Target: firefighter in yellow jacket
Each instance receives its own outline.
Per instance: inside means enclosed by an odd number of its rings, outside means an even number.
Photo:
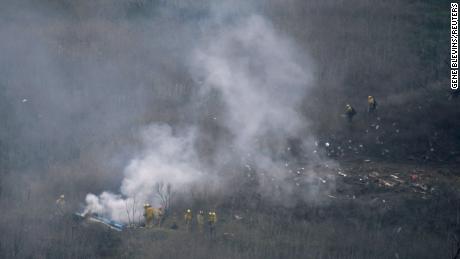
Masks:
[[[213,237],[215,234],[215,227],[217,220],[217,216],[215,211],[210,211],[208,214],[208,223],[210,232],[210,236]]]
[[[345,109],[345,115],[350,123],[351,123],[353,118],[356,114],[356,112],[354,108],[349,104],[346,104]]]
[[[186,227],[187,230],[191,230],[191,226],[193,217],[191,209],[187,209],[184,215],[184,219]]]
[[[368,96],[368,112],[371,113],[375,112],[376,111],[377,103],[374,97],[372,96]]]
[[[144,214],[145,224],[146,228],[150,228],[153,227],[153,224],[155,212],[154,208],[149,204],[144,204]]]
[[[201,232],[202,233],[204,228],[205,220],[204,212],[201,210],[200,210],[196,217],[196,219],[198,227],[199,232]]]

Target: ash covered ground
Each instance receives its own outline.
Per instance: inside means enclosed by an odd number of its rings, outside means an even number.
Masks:
[[[172,1],[138,0],[108,1],[6,0],[0,2],[0,199],[0,257],[9,258],[458,258],[460,251],[460,119],[460,97],[449,90],[449,29],[450,3],[445,1],[366,1],[362,0],[340,1],[261,1]],[[161,226],[145,227],[143,206],[146,202],[165,210]],[[217,212],[215,231],[211,236],[207,225],[202,231],[195,218],[199,210]],[[103,224],[78,217],[76,213],[92,214],[124,224],[124,231],[116,231]],[[374,96],[378,106],[374,112],[368,112],[368,96]],[[186,226],[183,214],[188,208],[193,212],[192,224]],[[356,113],[351,120],[347,117],[346,104],[352,105]],[[61,194],[66,204],[58,202]]]

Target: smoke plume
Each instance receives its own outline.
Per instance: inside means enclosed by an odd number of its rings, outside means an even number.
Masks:
[[[172,125],[154,123],[142,129],[141,140],[144,149],[128,163],[125,169],[119,195],[107,192],[100,195],[88,194],[86,210],[103,214],[118,220],[127,221],[126,207],[135,206],[140,207],[145,201],[159,206],[154,190],[155,183],[165,183],[184,194],[193,186],[217,183],[225,187],[225,178],[219,172],[225,170],[229,164],[236,168],[244,168],[257,181],[257,188],[261,195],[270,200],[284,204],[294,204],[298,197],[304,201],[318,198],[315,178],[319,177],[314,168],[327,161],[318,155],[315,149],[313,136],[309,133],[307,120],[301,115],[300,108],[305,97],[314,82],[312,61],[289,38],[278,31],[263,16],[256,14],[240,14],[216,12],[204,28],[208,33],[200,38],[196,47],[190,50],[187,62],[187,70],[193,80],[192,85],[199,94],[193,98],[193,107],[206,107],[206,101],[214,96],[219,104],[213,113],[220,115],[212,118],[213,122],[229,134],[229,138],[222,141],[214,140],[219,144],[210,155],[213,164],[205,163],[197,147],[201,138],[196,137],[207,134],[198,121],[191,122],[189,126],[173,127]],[[302,155],[293,153],[294,149],[302,150]],[[302,176],[294,179],[293,170]],[[134,217],[140,217],[141,210]],[[302,163],[302,168],[294,169]],[[194,109],[200,113],[200,108]]]

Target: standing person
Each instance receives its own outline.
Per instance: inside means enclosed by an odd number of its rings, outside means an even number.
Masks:
[[[153,207],[149,204],[144,204],[144,212],[145,226],[146,228],[150,228],[153,227],[154,216],[155,212]]]
[[[214,235],[215,237],[215,228],[217,220],[217,216],[215,211],[210,211],[208,214],[208,222],[210,233],[210,234],[211,239]]]
[[[353,119],[353,118],[356,114],[356,112],[354,108],[349,104],[346,104],[345,109],[345,115],[347,118],[349,123],[351,123]]]
[[[191,230],[191,226],[193,217],[191,209],[187,209],[184,215],[184,220],[185,222],[186,228],[189,232]]]
[[[376,111],[377,103],[374,97],[372,96],[368,96],[368,113],[374,113]]]
[[[203,232],[205,220],[204,216],[204,212],[201,210],[200,210],[196,217],[196,219],[199,231],[201,233]]]
[[[56,200],[56,204],[57,214],[61,216],[63,216],[65,214],[66,208],[66,203],[64,194],[61,194],[59,198]]]

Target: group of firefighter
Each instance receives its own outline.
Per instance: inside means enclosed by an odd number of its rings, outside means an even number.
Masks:
[[[196,223],[199,232],[202,233],[204,232],[206,225],[211,237],[215,235],[215,229],[217,221],[217,215],[215,210],[210,210],[206,217],[205,213],[201,210],[197,213],[194,220],[193,214],[191,209],[187,209],[183,216],[185,228],[188,232],[192,230],[192,226]],[[144,213],[143,213],[145,225],[146,228],[152,228],[155,226],[161,227],[165,216],[165,212],[162,207],[156,208],[147,203],[143,205],[144,209]],[[56,201],[56,210],[57,215],[63,216],[65,214],[66,206],[66,201],[63,193]],[[177,215],[174,213],[172,216],[172,222],[171,229],[179,229]]]
[[[204,212],[201,210],[197,213],[194,220],[193,214],[191,209],[187,209],[184,214],[184,223],[186,231],[190,231],[195,222],[199,232],[204,232],[206,223],[208,229],[211,236],[215,236],[215,229],[217,221],[217,213],[213,210],[209,211],[206,217]],[[145,228],[151,228],[155,226],[161,227],[162,222],[164,219],[164,212],[163,208],[155,208],[148,204],[144,204],[144,212]],[[178,227],[177,220],[177,216],[173,213],[172,219],[172,223],[171,228],[176,230]]]
[[[356,114],[356,110],[349,104],[346,104],[345,109],[345,115],[348,120],[348,122],[352,123],[353,118]],[[373,97],[375,96],[368,96],[367,100],[368,104],[368,113],[370,114],[375,112],[377,107],[377,103],[375,98]]]
[[[205,213],[201,210],[197,213],[194,220],[193,214],[191,209],[187,209],[184,214],[184,219],[185,227],[187,231],[191,231],[192,227],[195,222],[199,231],[203,233],[206,223],[210,234],[212,237],[215,233],[215,228],[217,221],[217,217],[216,212],[212,210],[208,212],[207,217],[205,217]],[[161,227],[165,216],[163,208],[155,208],[148,204],[144,204],[144,212],[145,228],[151,228],[155,225]],[[346,104],[345,109],[345,115],[349,123],[351,123],[356,113],[355,109],[349,104]],[[65,208],[65,199],[64,195],[61,195],[56,202],[57,208],[57,213],[63,216]],[[373,96],[368,96],[367,100],[368,104],[368,113],[370,114],[375,112],[377,107],[377,102]],[[173,223],[171,227],[173,229],[178,229],[177,220],[177,216],[174,214],[172,219]]]

